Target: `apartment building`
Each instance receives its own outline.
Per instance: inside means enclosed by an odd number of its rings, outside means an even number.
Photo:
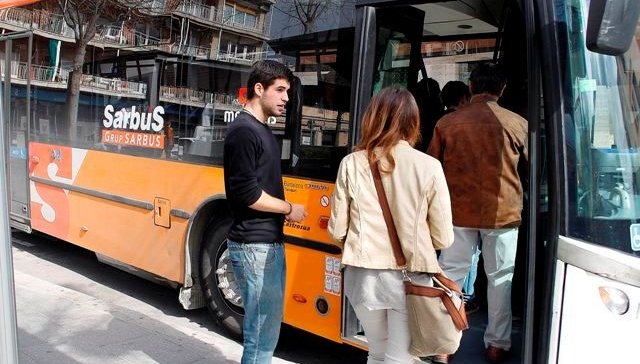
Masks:
[[[3,34],[28,30],[33,34],[31,48],[27,39],[13,41],[8,57],[11,75],[13,107],[10,111],[13,130],[27,130],[26,120],[31,120],[30,131],[31,138],[54,139],[61,143],[109,149],[100,137],[105,106],[130,110],[132,106],[147,112],[157,106],[165,108],[165,118],[173,122],[176,149],[174,155],[187,153],[182,148],[192,149],[195,154],[209,155],[211,151],[197,147],[198,142],[221,138],[220,131],[240,107],[238,99],[252,63],[266,57],[273,0],[153,0],[141,3],[139,8],[129,10],[130,14],[114,14],[99,19],[95,34],[87,46],[83,66],[77,122],[71,124],[66,117],[66,91],[75,53],[75,38],[61,11],[44,1],[27,6],[0,10],[0,28]],[[4,75],[7,58],[5,49],[1,49],[0,71]],[[25,96],[29,77],[31,102],[28,108]],[[150,151],[139,148],[135,153],[147,155]]]

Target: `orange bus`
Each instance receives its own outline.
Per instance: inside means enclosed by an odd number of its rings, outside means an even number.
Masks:
[[[269,120],[280,145],[286,200],[306,205],[309,215],[302,224],[285,224],[287,273],[284,322],[340,343],[366,348],[366,339],[342,291],[340,247],[331,242],[326,233],[332,189],[339,162],[359,138],[359,118],[372,94],[387,85],[398,84],[410,88],[421,105],[425,132],[437,121],[437,91],[423,81],[466,80],[475,63],[491,59],[504,65],[509,84],[500,103],[530,120],[530,164],[528,168],[528,199],[523,216],[513,294],[514,312],[522,319],[515,324],[512,360],[527,363],[557,363],[605,360],[634,361],[632,336],[618,334],[637,328],[640,305],[640,186],[640,135],[638,131],[640,60],[639,5],[612,0],[536,1],[310,1],[307,14],[292,1],[155,0],[136,12],[143,20],[116,22],[104,15],[87,47],[78,88],[76,112],[70,116],[68,89],[75,52],[73,31],[60,13],[42,4],[0,10],[0,28],[18,33],[0,39],[5,48],[0,61],[3,84],[3,107],[9,130],[7,139],[11,225],[20,230],[43,232],[95,252],[100,260],[176,288],[184,309],[206,307],[232,336],[241,336],[242,304],[227,257],[225,235],[231,219],[224,195],[222,150],[226,129],[241,108],[250,65],[257,59],[276,58],[296,72],[285,117]],[[476,346],[484,321],[471,316],[472,330],[465,334],[458,359],[471,363],[481,357]],[[595,348],[587,354],[578,347]]]

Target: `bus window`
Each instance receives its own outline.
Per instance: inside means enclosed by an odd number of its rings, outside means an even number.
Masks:
[[[241,90],[245,88],[248,77],[248,66],[235,68],[220,69],[207,62],[194,62],[184,57],[163,60],[161,68],[161,84],[159,92],[159,104],[165,107],[165,118],[169,121],[173,131],[173,146],[166,148],[165,157],[172,159],[209,164],[222,165],[224,139],[228,125],[233,121],[242,107],[240,99]],[[284,123],[280,122],[273,128],[280,129]]]
[[[285,131],[284,139],[290,141],[282,144],[290,149],[290,155],[284,156],[283,173],[293,175],[329,181],[334,181],[340,161],[347,153],[352,120],[350,113],[354,28],[354,3],[345,2],[343,4],[331,3],[319,12],[319,19],[309,19],[313,24],[301,20],[285,1],[284,3],[275,7],[281,10],[274,12],[272,27],[272,37],[268,44],[275,53],[276,58],[291,68],[299,79],[300,88],[299,97],[302,104],[294,118],[291,122],[295,124]]]
[[[382,53],[378,56],[379,60],[376,74],[374,76],[373,92],[376,93],[383,88],[394,85],[404,87],[408,87],[408,81],[411,76],[409,74],[409,66],[411,50],[411,45],[410,41],[403,33],[383,28],[380,28],[378,37],[387,38],[386,46],[381,49]]]
[[[619,57],[594,53],[586,49],[584,36],[587,25],[588,2],[582,1],[558,6],[562,22],[566,27],[566,33],[559,35],[567,40],[567,47],[561,50],[566,60],[564,85],[565,101],[565,132],[567,136],[567,153],[569,158],[570,208],[570,221],[569,232],[571,236],[629,253],[640,255],[640,238],[632,240],[629,231],[635,229],[636,223],[640,218],[640,98],[640,27],[636,28],[635,39],[626,53]]]

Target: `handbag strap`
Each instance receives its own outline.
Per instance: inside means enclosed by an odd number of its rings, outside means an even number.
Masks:
[[[370,162],[370,167],[372,171],[374,183],[379,201],[387,228],[393,251],[396,262],[399,267],[406,267],[406,259],[401,247],[397,232],[390,209],[389,205],[382,182],[378,162],[375,162]]]

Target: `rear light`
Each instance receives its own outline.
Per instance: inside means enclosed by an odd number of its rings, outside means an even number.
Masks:
[[[629,299],[625,292],[617,288],[609,287],[599,287],[599,291],[600,297],[602,301],[609,311],[615,314],[620,315],[624,315],[629,309]]]

